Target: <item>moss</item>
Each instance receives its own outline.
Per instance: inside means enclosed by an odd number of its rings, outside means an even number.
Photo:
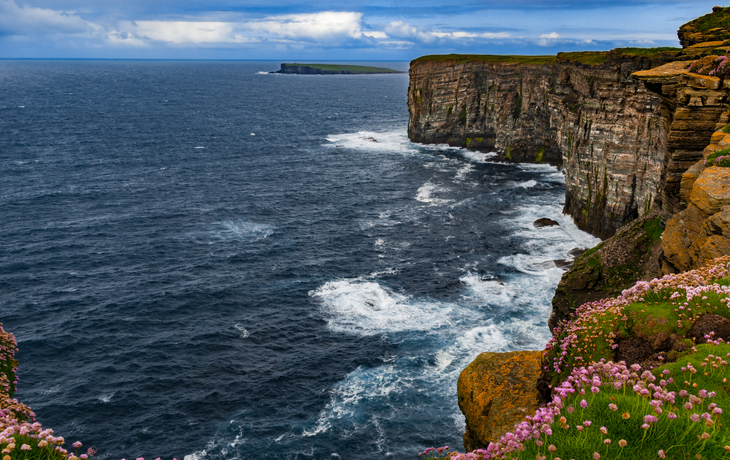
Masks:
[[[511,147],[507,147],[506,149],[505,158],[509,160],[512,160],[511,149]]]
[[[452,106],[448,106],[447,111],[446,117],[449,118],[452,112]]]
[[[707,32],[712,29],[721,28],[726,30],[730,29],[730,8],[724,8],[717,12],[707,14],[685,24],[685,26],[691,26],[696,30],[702,32]]]
[[[730,134],[730,124],[726,124],[722,129],[722,132],[726,134]]]
[[[644,223],[644,230],[646,234],[650,239],[650,244],[654,243],[660,239],[663,232],[663,229],[661,223],[661,217],[657,217]]]
[[[483,139],[482,137],[478,137],[474,139],[479,143],[480,143],[484,140]]]
[[[535,163],[542,163],[543,161],[544,149],[539,149],[535,151]]]
[[[471,138],[466,138],[466,143],[465,143],[467,148],[469,148],[469,146],[472,140]]]
[[[556,56],[532,56],[510,55],[482,55],[460,54],[449,54],[447,55],[428,55],[420,57],[411,62],[413,63],[424,62],[452,62],[456,63],[475,62],[483,62],[506,63],[528,65],[538,65],[551,64],[556,62]]]
[[[466,124],[467,113],[466,108],[467,107],[463,107],[459,114],[458,121],[461,124]]]

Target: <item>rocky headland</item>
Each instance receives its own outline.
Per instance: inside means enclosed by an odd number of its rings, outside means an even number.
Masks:
[[[406,73],[387,68],[364,66],[349,65],[329,64],[292,64],[282,63],[279,71],[270,73],[292,74],[309,75],[343,75],[366,74],[391,74]]]
[[[444,143],[473,150],[496,152],[500,161],[548,162],[563,169],[566,180],[565,210],[580,228],[604,239],[601,244],[577,257],[558,285],[549,322],[555,340],[565,340],[567,329],[580,340],[587,329],[574,329],[579,314],[603,315],[604,310],[585,306],[616,302],[626,309],[622,317],[636,326],[622,329],[612,323],[600,331],[609,347],[592,343],[580,353],[595,358],[653,368],[686,355],[711,332],[726,341],[730,339],[730,316],[724,300],[687,318],[666,296],[655,301],[679,316],[671,318],[642,297],[632,298],[642,309],[625,308],[626,293],[651,280],[666,288],[678,277],[702,278],[701,286],[727,282],[697,270],[718,263],[717,258],[730,254],[730,167],[730,149],[730,103],[730,78],[725,78],[723,61],[730,47],[730,8],[715,7],[712,13],[685,24],[678,32],[682,48],[618,49],[607,52],[561,53],[556,56],[426,56],[412,61],[410,70],[408,135],[413,142]],[[464,442],[467,451],[485,449],[515,427],[530,412],[553,399],[560,378],[567,378],[572,368],[590,362],[582,357],[557,371],[551,364],[556,343],[544,350],[519,354],[484,353],[462,372],[458,385],[459,405],[467,420]],[[691,287],[684,283],[670,294],[692,300]],[[605,325],[602,317],[587,320]]]

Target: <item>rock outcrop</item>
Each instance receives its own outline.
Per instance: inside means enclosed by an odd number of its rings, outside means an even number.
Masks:
[[[614,296],[638,281],[695,269],[713,262],[727,264],[730,251],[730,167],[705,166],[705,158],[721,149],[730,149],[730,110],[730,80],[688,73],[688,63],[704,56],[727,54],[730,46],[730,8],[715,7],[711,13],[683,26],[678,33],[684,50],[648,52],[643,56],[620,49],[605,53],[561,53],[557,57],[429,56],[412,62],[409,95],[409,137],[416,142],[442,143],[498,152],[500,160],[549,162],[563,166],[566,179],[566,210],[581,228],[608,240],[577,258],[574,267],[565,273],[557,289],[549,322],[551,328],[565,323],[580,304]],[[459,404],[468,422],[464,439],[467,450],[483,447],[500,434],[509,417],[493,408],[505,395],[529,402],[537,395],[545,403],[555,382],[548,365],[539,379],[524,380],[512,373],[523,369],[506,354],[488,354],[480,357],[462,373],[459,382]],[[654,366],[682,355],[711,332],[730,340],[730,320],[709,311],[691,320],[690,324],[667,321],[663,312],[640,309],[629,315],[633,333],[613,332],[609,359]],[[485,391],[501,377],[498,390]]]
[[[485,447],[512,429],[514,425],[535,411],[538,406],[538,396],[535,390],[536,382],[540,374],[541,351],[520,351],[508,353],[481,353],[460,375],[457,385],[460,409],[465,414],[467,427],[463,438],[466,452]]]
[[[660,274],[659,260],[661,247],[662,226],[659,212],[655,211],[644,217],[637,219],[618,230],[614,236],[576,258],[574,266],[564,274],[559,283],[552,301],[553,309],[547,324],[551,330],[571,316],[577,307],[585,303],[617,295],[643,278],[650,279]]]
[[[716,258],[730,253],[730,168],[717,166],[705,167],[703,158],[684,173],[681,182],[681,196],[687,203],[686,208],[671,217],[668,222],[662,241],[663,256],[662,267],[663,274],[689,270],[706,264]],[[730,134],[718,132],[712,136],[712,143],[703,152],[705,157],[722,148],[730,148]]]
[[[630,50],[615,50],[610,52],[562,53],[555,57],[455,56],[428,56],[411,62],[408,100],[410,113],[408,132],[413,141],[425,143],[444,143],[479,150],[496,151],[502,160],[547,162],[564,166],[566,180],[566,212],[573,216],[579,227],[601,237],[609,237],[621,226],[654,208],[659,198],[667,138],[667,128],[660,97],[646,89],[644,84],[630,76],[635,71],[651,68],[677,58],[678,51],[657,51],[652,54],[637,54]]]
[[[680,27],[677,34],[681,44],[684,47],[689,47],[704,43],[713,42],[722,45],[726,40],[730,39],[730,7],[725,8],[716,6],[711,13],[691,21]]]

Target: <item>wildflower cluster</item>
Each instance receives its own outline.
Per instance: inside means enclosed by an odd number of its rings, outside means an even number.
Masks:
[[[714,76],[725,79],[723,78],[730,74],[730,69],[727,68],[728,56],[724,55],[720,56],[714,55],[706,56],[692,63],[687,67],[690,72],[703,75]]]
[[[730,149],[723,149],[719,150],[705,158],[704,163],[707,167],[713,166],[730,167]]]
[[[698,352],[689,359],[651,371],[642,371],[638,363],[627,368],[624,362],[617,363],[602,361],[573,369],[568,378],[554,389],[552,401],[487,448],[469,453],[426,451],[433,454],[430,458],[449,458],[453,460],[533,458],[540,460],[576,459],[648,458],[724,458],[730,450],[730,438],[720,422],[723,412],[721,404],[728,404],[728,394],[720,394],[727,381],[727,361],[730,357],[730,345],[714,342],[698,346]],[[704,379],[697,379],[698,372]]]
[[[64,438],[54,436],[52,429],[44,429],[39,422],[35,421],[35,414],[26,406],[12,398],[17,380],[15,376],[17,363],[14,357],[16,349],[16,342],[13,335],[3,330],[0,323],[0,449],[3,460],[85,460],[94,455],[96,451],[92,448],[87,449],[85,453],[78,454],[82,443],[78,442],[73,444],[75,451],[71,454],[63,447]]]
[[[572,319],[554,330],[552,339],[547,345],[543,354],[543,369],[551,374],[551,383],[555,385],[564,380],[574,367],[602,359],[613,360],[618,339],[627,337],[640,331],[647,337],[660,331],[685,337],[699,316],[709,313],[730,317],[730,284],[727,279],[730,274],[730,256],[715,259],[712,266],[678,274],[674,274],[650,281],[640,281],[617,297],[584,304],[577,309]]]

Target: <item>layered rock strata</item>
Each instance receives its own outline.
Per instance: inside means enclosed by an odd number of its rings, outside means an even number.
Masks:
[[[566,179],[566,212],[573,216],[579,227],[601,237],[609,237],[621,226],[654,208],[661,191],[661,179],[667,144],[667,128],[660,97],[646,89],[643,83],[630,76],[632,72],[649,68],[676,58],[676,53],[666,52],[647,57],[622,54],[619,49],[608,53],[560,54],[557,58],[537,57],[496,63],[489,56],[466,58],[460,56],[426,57],[411,62],[408,100],[410,113],[408,134],[413,141],[425,143],[445,143],[475,150],[496,151],[503,160],[546,162],[564,166]]]
[[[730,253],[730,168],[717,166],[705,167],[704,158],[690,168],[683,174],[680,187],[680,196],[688,203],[685,209],[671,217],[668,222],[662,240],[663,258],[662,269],[664,273],[672,273],[689,270],[706,264],[713,259]],[[718,132],[712,136],[712,143],[702,152],[705,157],[721,149],[730,148],[730,134]]]
[[[633,76],[645,82],[648,89],[661,97],[667,136],[661,179],[661,199],[663,214],[666,219],[687,207],[687,201],[680,193],[682,175],[703,156],[703,151],[710,142],[714,132],[730,121],[730,112],[727,105],[730,92],[730,81],[722,81],[716,77],[691,74],[687,71],[685,62],[674,62],[651,70],[635,72]]]

